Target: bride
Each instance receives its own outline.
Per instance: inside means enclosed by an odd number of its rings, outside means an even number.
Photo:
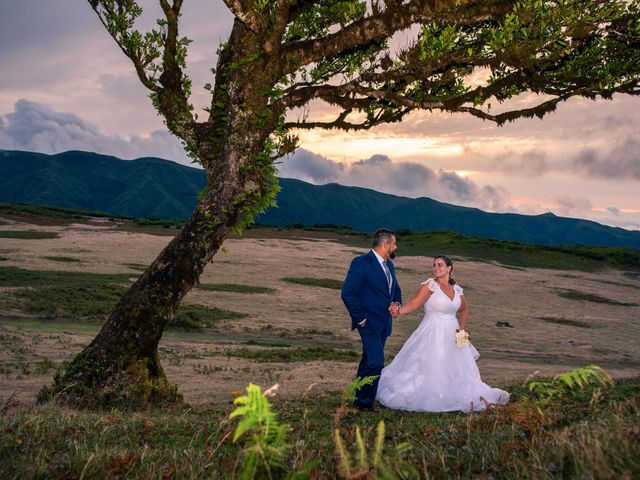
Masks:
[[[491,387],[482,382],[476,362],[479,354],[470,343],[460,347],[456,345],[456,329],[464,330],[469,315],[462,288],[452,279],[453,262],[447,256],[434,257],[433,268],[434,276],[423,283],[413,299],[407,304],[402,305],[398,313],[403,315],[414,311],[424,304],[425,314],[422,321],[390,364],[382,370],[377,395],[378,402],[389,408],[404,410],[433,412],[462,411],[466,412],[482,410],[493,404],[507,404],[510,395],[505,391]]]

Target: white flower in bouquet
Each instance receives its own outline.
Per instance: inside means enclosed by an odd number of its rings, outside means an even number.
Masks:
[[[464,330],[457,330],[456,333],[456,346],[459,348],[469,345],[469,337],[468,333]]]

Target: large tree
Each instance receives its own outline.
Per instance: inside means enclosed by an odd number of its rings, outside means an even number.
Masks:
[[[79,398],[89,393],[106,402],[178,398],[168,383],[159,360],[157,347],[167,323],[232,229],[242,228],[274,202],[278,187],[273,161],[297,148],[296,129],[323,129],[365,130],[384,123],[401,121],[408,113],[419,109],[466,113],[498,124],[524,117],[543,116],[572,96],[610,98],[615,92],[640,93],[640,0],[368,0],[222,0],[235,17],[228,40],[219,47],[216,68],[212,70],[211,103],[201,119],[190,102],[191,82],[184,72],[189,41],[179,33],[183,0],[158,0],[163,13],[155,29],[143,33],[135,28],[141,9],[135,0],[88,0],[96,15],[130,61],[170,131],[182,140],[187,151],[205,170],[208,182],[191,216],[182,229],[124,295],[95,339],[57,376],[51,392]],[[322,102],[331,105],[336,117],[329,121],[314,120],[313,108]],[[393,36],[401,31],[414,36],[409,45],[399,48]],[[532,103],[521,109],[523,94]]]

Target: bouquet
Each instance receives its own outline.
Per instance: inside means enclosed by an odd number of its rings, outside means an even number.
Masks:
[[[467,332],[464,330],[456,330],[456,339],[455,339],[457,348],[461,348],[464,347],[470,344],[469,340],[469,336]]]

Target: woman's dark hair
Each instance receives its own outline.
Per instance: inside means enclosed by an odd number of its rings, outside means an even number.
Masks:
[[[442,259],[445,263],[446,266],[451,267],[449,282],[450,285],[454,285],[457,283],[456,282],[452,275],[453,269],[453,264],[452,259],[445,255],[439,255],[435,257],[434,256],[434,260],[438,259]]]

